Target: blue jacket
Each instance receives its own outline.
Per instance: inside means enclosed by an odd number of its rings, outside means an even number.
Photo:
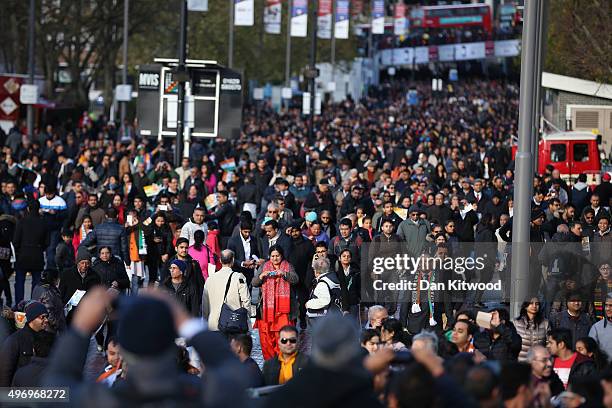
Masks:
[[[96,226],[79,245],[79,247],[87,247],[95,245],[97,247],[98,253],[100,248],[107,246],[111,248],[112,254],[121,257],[125,263],[129,263],[129,251],[127,235],[125,228],[123,227],[114,220],[106,220],[105,222]]]

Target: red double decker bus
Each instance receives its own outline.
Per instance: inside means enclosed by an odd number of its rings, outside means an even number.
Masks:
[[[481,3],[476,4],[447,5],[439,6],[425,6],[416,8],[411,11],[411,26],[423,28],[451,28],[480,27],[489,34],[492,30],[492,23],[491,10],[488,4]]]

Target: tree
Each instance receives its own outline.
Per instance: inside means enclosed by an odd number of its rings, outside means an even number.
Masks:
[[[574,0],[552,0],[550,7],[548,19],[548,37],[546,54],[545,69],[555,73],[607,83],[612,83],[612,3],[608,0],[592,0],[588,1]]]

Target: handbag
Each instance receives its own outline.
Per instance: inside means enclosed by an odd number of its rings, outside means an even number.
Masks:
[[[226,302],[228,292],[231,282],[232,275],[236,272],[232,272],[228,278],[225,290],[223,302],[220,313],[218,327],[221,332],[234,334],[237,333],[246,333],[248,330],[248,323],[249,313],[246,308],[242,307],[242,306],[235,310],[232,309]],[[239,292],[238,294],[240,303],[242,303]]]

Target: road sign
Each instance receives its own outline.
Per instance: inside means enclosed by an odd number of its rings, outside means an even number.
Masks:
[[[38,86],[29,84],[22,84],[20,91],[20,102],[23,104],[34,104],[38,103]]]
[[[120,85],[117,85],[116,88],[115,92],[116,100],[120,102],[127,102],[131,101],[132,86],[128,84],[124,84]]]
[[[283,99],[291,99],[292,97],[292,89],[288,87],[283,87],[281,91],[281,95]]]

